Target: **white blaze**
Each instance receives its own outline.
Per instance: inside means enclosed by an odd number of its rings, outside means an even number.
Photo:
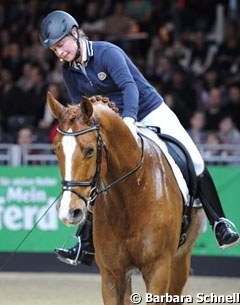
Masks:
[[[65,159],[65,175],[64,180],[70,181],[73,180],[72,177],[72,160],[74,152],[76,148],[77,144],[76,140],[74,136],[63,136],[62,141],[63,150]],[[61,201],[59,212],[59,217],[60,219],[67,218],[69,210],[69,207],[71,199],[71,192],[67,191],[66,190],[63,194]],[[66,132],[72,132],[71,128]]]

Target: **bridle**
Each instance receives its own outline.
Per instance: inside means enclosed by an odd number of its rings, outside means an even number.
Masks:
[[[93,119],[94,125],[79,131],[67,132],[69,131],[64,131],[57,127],[57,132],[65,136],[72,136],[76,137],[90,132],[97,131],[97,151],[96,166],[96,170],[92,180],[88,181],[72,181],[62,180],[63,189],[62,192],[68,191],[76,195],[83,200],[88,210],[92,213],[92,208],[98,195],[102,193],[107,191],[115,185],[121,182],[134,173],[141,167],[144,161],[144,143],[142,138],[140,135],[141,143],[141,156],[138,165],[128,172],[105,187],[100,188],[101,182],[101,175],[102,153],[102,149],[103,147],[107,150],[106,146],[103,141],[101,134],[100,125],[98,124],[96,119]],[[87,187],[92,187],[89,193],[89,197],[84,196],[82,193],[78,192],[73,189],[75,187],[80,187],[78,186]]]

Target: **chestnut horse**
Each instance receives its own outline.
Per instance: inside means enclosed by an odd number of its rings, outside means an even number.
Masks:
[[[146,287],[146,291],[155,295],[181,295],[189,274],[191,253],[194,242],[202,230],[203,218],[202,209],[192,209],[192,221],[185,244],[178,248],[182,221],[183,205],[182,196],[172,171],[165,157],[158,146],[147,140],[136,140],[111,103],[100,97],[83,98],[79,105],[64,107],[48,93],[48,104],[53,115],[59,122],[58,131],[54,139],[54,148],[58,159],[63,180],[63,194],[58,211],[60,219],[67,225],[78,225],[84,221],[91,204],[98,197],[93,207],[93,234],[96,261],[99,267],[102,279],[102,294],[105,305],[132,304],[130,300],[131,288],[131,272],[137,268],[141,273]]]

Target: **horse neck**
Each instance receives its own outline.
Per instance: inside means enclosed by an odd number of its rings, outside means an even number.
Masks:
[[[107,122],[104,127],[104,135],[103,137],[108,149],[109,153],[109,159],[107,173],[104,178],[103,176],[104,185],[107,185],[118,179],[122,177],[136,167],[139,163],[141,159],[141,148],[129,129],[125,123],[120,118],[116,119],[111,118]],[[129,193],[133,179],[136,179],[136,174],[131,175],[122,182],[114,186],[109,193],[115,198],[114,203],[117,201],[116,198],[121,198],[121,203],[116,203],[117,208],[122,208],[120,207],[125,201],[125,194]],[[137,173],[140,171],[138,169]]]

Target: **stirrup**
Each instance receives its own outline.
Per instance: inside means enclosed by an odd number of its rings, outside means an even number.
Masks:
[[[239,237],[239,233],[234,223],[227,219],[223,217],[222,217],[218,219],[220,220],[219,221],[215,221],[213,228],[214,235],[216,236],[216,227],[221,223],[225,223],[229,228],[233,228],[233,229]],[[225,244],[221,245],[218,241],[217,237],[216,239],[217,243],[220,249],[226,249],[235,245],[239,243],[240,241],[240,237],[235,241],[231,243],[227,244]]]
[[[64,258],[59,255],[57,255],[57,259],[64,263],[69,264],[75,266],[79,265],[80,263],[81,265],[81,261],[77,260],[79,259],[79,257],[81,250],[81,240],[80,236],[75,236],[76,239],[78,239],[78,250],[76,256],[74,260],[68,258]]]

